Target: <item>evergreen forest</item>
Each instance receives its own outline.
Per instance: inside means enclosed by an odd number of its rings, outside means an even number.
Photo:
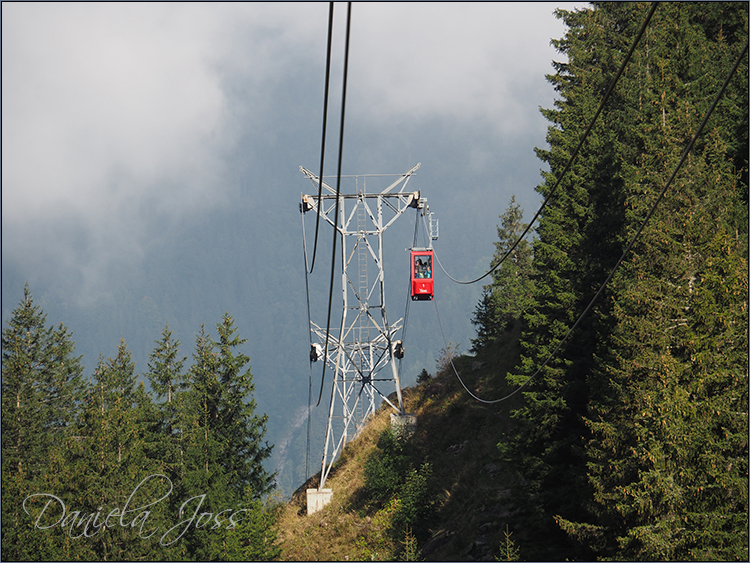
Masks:
[[[2,560],[314,560],[319,559],[748,561],[748,4],[744,2],[659,3],[595,2],[583,9],[556,11],[568,32],[552,43],[565,58],[546,79],[557,94],[554,107],[540,110],[548,121],[547,146],[536,151],[545,168],[537,190],[546,202],[533,225],[514,198],[500,215],[491,276],[471,317],[477,331],[469,353],[460,357],[448,343],[433,376],[424,369],[405,396],[407,408],[419,416],[418,432],[411,439],[392,434],[382,413],[344,452],[331,475],[334,502],[314,516],[304,514],[302,496],[317,478],[304,483],[287,504],[272,503],[275,476],[262,467],[273,447],[264,440],[266,416],[256,411],[250,359],[238,350],[244,341],[227,312],[214,333],[200,326],[189,358],[166,326],[139,375],[124,341],[113,358],[100,358],[91,380],[85,380],[72,336],[64,325],[50,326],[28,287],[2,335]],[[685,152],[723,85],[725,89],[689,153]],[[618,74],[640,30],[642,34],[622,74]]]
[[[47,326],[46,315],[34,302],[28,286],[2,337],[2,560],[264,560],[276,557],[271,506],[263,500],[273,488],[273,476],[262,467],[272,448],[264,440],[267,416],[257,414],[248,357],[237,350],[243,342],[231,316],[226,313],[216,327],[216,338],[200,327],[189,367],[169,328],[165,327],[150,356],[144,377],[150,390],[138,378],[127,343],[120,341],[115,358],[100,357],[91,381],[82,380],[83,367],[66,326]]]
[[[520,359],[507,377],[512,387],[525,384],[522,404],[513,411],[514,430],[499,440],[503,458],[514,466],[521,486],[514,489],[516,537],[528,559],[715,560],[748,559],[748,88],[747,54],[674,181],[604,291],[555,356],[544,363],[599,290],[670,177],[701,120],[747,42],[747,3],[660,3],[576,161],[541,215],[533,242],[517,246],[511,264],[496,271],[474,316],[479,329],[475,348],[493,347],[519,330]],[[548,79],[559,95],[554,108],[542,110],[549,123],[547,149],[538,149],[538,157],[550,167],[537,191],[546,197],[562,172],[651,7],[641,3],[594,3],[590,10],[557,12],[569,30],[554,46],[568,57]],[[498,251],[504,251],[520,230],[518,211],[512,204],[499,227]]]

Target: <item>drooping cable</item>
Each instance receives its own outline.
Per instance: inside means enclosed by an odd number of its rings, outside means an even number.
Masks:
[[[308,393],[308,405],[307,420],[306,443],[306,456],[305,461],[306,465],[305,478],[306,483],[310,477],[309,469],[311,442],[311,428],[312,396],[313,385],[312,384],[312,377],[309,378]]]
[[[320,405],[324,384],[327,359],[334,284],[336,250],[338,235],[338,220],[340,197],[340,189],[343,149],[345,114],[348,68],[350,33],[351,7],[351,2],[347,2],[347,15],[343,78],[340,129],[339,142],[338,165],[335,208],[334,215],[334,222],[331,267],[331,277],[329,293],[329,300],[327,318],[326,338],[324,348],[323,368],[321,378],[321,382],[319,395],[316,407]]]
[[[309,280],[306,240],[304,217],[304,212],[300,208],[300,212],[302,219],[302,230],[303,252],[305,267],[305,280],[306,298],[307,320],[309,349],[312,350],[311,310],[310,303]],[[309,480],[310,432],[312,406],[311,408],[312,397],[312,357],[309,358],[309,379],[308,392],[307,423],[306,455],[305,460],[306,462],[305,481]]]
[[[401,337],[402,347],[406,345],[406,338],[408,321],[411,301],[411,266],[410,264],[409,277],[407,288],[405,310]],[[417,211],[412,247],[416,246],[418,237],[419,215],[419,211]],[[399,358],[399,374],[401,371],[401,364],[402,358]]]
[[[447,277],[455,283],[466,285],[476,283],[492,273],[510,256],[520,242],[528,233],[557,190],[563,179],[571,168],[582,147],[613,91],[616,84],[626,68],[656,9],[658,2],[653,2],[649,11],[619,69],[607,89],[594,116],[588,126],[558,179],[525,229],[513,244],[491,269],[476,279],[463,281],[452,277],[444,268],[436,251],[433,252],[440,267]]]
[[[320,210],[322,195],[323,172],[325,151],[329,90],[332,37],[334,9],[334,3],[332,0],[329,4],[329,17],[327,37],[326,67],[325,76],[324,99],[323,109],[322,132],[320,166],[318,188],[318,198],[317,209]],[[316,218],[314,245],[312,256],[312,261],[310,267],[310,274],[314,269],[317,247],[320,217],[319,211]]]
[[[657,208],[687,158],[695,143],[719,102],[732,78],[748,51],[748,43],[747,41],[733,67],[719,90],[692,138],[687,144],[677,165],[641,223],[639,227],[626,246],[618,260],[596,293],[571,327],[548,356],[540,367],[522,384],[508,395],[495,400],[488,400],[482,399],[473,394],[467,387],[460,376],[451,358],[450,362],[457,377],[466,391],[477,401],[487,404],[494,404],[510,398],[522,389],[542,371],[562,347],[569,337],[573,333],[601,295],[616,271],[632,248]],[[446,341],[436,303],[436,311],[442,336],[445,344]]]

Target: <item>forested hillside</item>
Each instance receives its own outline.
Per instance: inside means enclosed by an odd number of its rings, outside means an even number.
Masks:
[[[748,120],[747,55],[710,120],[655,212],[606,289],[560,351],[524,389],[525,404],[514,411],[516,426],[502,452],[526,484],[515,490],[517,536],[527,558],[710,559],[748,559],[748,530],[747,195]],[[535,373],[595,295],[672,174],[697,127],[747,41],[747,5],[739,3],[665,3],[658,6],[638,46],[575,163],[540,217],[528,273],[532,288],[522,315],[522,362],[507,378],[518,386]],[[545,196],[555,184],[650,8],[644,3],[597,3],[592,10],[559,13],[570,30],[555,46],[569,58],[549,80],[560,95],[555,108],[543,111],[550,123],[547,148],[537,153],[551,168],[539,190]],[[509,283],[496,279],[491,292],[503,295]],[[493,333],[501,341],[506,335],[500,326]]]
[[[216,326],[216,337],[200,326],[190,359],[166,326],[142,374],[152,390],[138,384],[130,353],[123,341],[115,358],[100,360],[92,381],[84,381],[72,338],[65,326],[51,327],[28,290],[2,334],[2,559],[171,560],[343,559],[472,560],[748,560],[748,5],[740,2],[671,3],[651,4],[609,2],[574,11],[557,11],[569,31],[553,44],[566,58],[547,79],[558,95],[554,107],[541,110],[549,124],[546,147],[536,152],[548,169],[537,189],[547,202],[527,239],[515,244],[530,220],[514,199],[500,216],[493,271],[471,318],[477,329],[470,356],[452,358],[448,343],[433,377],[424,369],[415,387],[404,391],[406,409],[419,415],[414,436],[393,434],[383,407],[359,437],[345,448],[326,485],[334,489],[333,503],[314,515],[305,514],[304,484],[286,506],[273,507],[262,502],[272,490],[272,477],[262,466],[272,447],[264,441],[266,417],[256,412],[253,381],[232,317],[226,314]],[[729,75],[725,90],[687,157],[686,149]],[[645,21],[645,29],[621,75],[619,70]],[[591,122],[593,127],[568,171],[567,166]],[[595,121],[597,110],[614,79],[617,83]]]
[[[548,147],[537,154],[550,167],[538,192],[549,198],[531,240],[513,245],[526,226],[514,200],[499,221],[496,263],[504,256],[474,313],[476,365],[482,365],[477,382],[467,359],[457,364],[482,404],[444,382],[450,366],[432,389],[418,388],[410,404],[427,423],[410,444],[417,459],[405,466],[400,489],[381,499],[367,486],[377,459],[395,456],[384,434],[350,453],[361,458],[362,484],[357,493],[342,483],[343,495],[308,534],[352,557],[322,526],[347,526],[347,515],[360,510],[361,531],[353,536],[364,554],[409,558],[565,560],[748,560],[748,130],[747,3],[660,3],[569,172],[565,169],[652,7],[641,3],[594,3],[590,9],[558,12],[570,31],[554,45],[568,57],[548,79],[559,95],[554,108],[542,110],[549,122]],[[678,171],[681,157],[741,53],[741,62],[704,129]],[[433,497],[414,501],[420,456],[429,463]],[[304,533],[295,532],[293,558],[326,557],[299,539]],[[339,470],[354,481],[356,463],[348,457]],[[491,427],[496,451],[486,451],[487,429]],[[463,486],[464,479],[474,479],[480,498]],[[411,507],[411,529],[403,525],[405,507]],[[466,525],[473,513],[481,519],[474,528]],[[667,190],[650,216],[649,212],[665,186]],[[470,447],[471,456],[452,457]],[[495,423],[487,410],[505,421]],[[488,482],[487,471],[499,479]]]

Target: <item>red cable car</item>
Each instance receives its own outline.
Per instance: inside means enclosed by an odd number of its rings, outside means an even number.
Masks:
[[[429,249],[415,249],[411,251],[411,294],[412,300],[432,300],[434,293],[433,266],[433,251]]]

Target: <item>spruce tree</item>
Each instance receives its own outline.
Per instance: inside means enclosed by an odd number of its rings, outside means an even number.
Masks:
[[[83,393],[81,356],[74,356],[75,345],[67,328],[62,324],[56,328],[46,326],[46,316],[33,300],[27,284],[22,302],[14,311],[6,329],[2,332],[2,443],[3,465],[12,473],[23,469],[28,478],[34,478],[42,472],[48,459],[49,450],[73,419]]]
[[[592,377],[592,394],[587,421],[593,436],[587,445],[589,481],[595,487],[593,514],[586,522],[560,522],[577,541],[596,545],[601,555],[629,559],[747,559],[747,205],[741,180],[747,173],[737,169],[735,127],[720,108],[710,130],[699,143],[612,284],[616,324],[611,350],[602,350],[600,368]],[[627,201],[632,233],[675,165],[707,105],[725,76],[705,67],[729,69],[747,35],[747,22],[734,39],[716,30],[716,20],[705,17],[703,5],[664,5],[649,37],[649,47],[630,83],[642,106],[641,125],[635,132],[643,151],[624,170],[632,190]],[[732,115],[743,95],[747,128],[746,79],[728,93],[725,107]],[[737,21],[740,6],[724,5],[720,10],[730,24]]]
[[[591,557],[589,550],[578,551],[556,522],[556,517],[579,518],[587,513],[581,501],[588,493],[584,446],[588,433],[584,421],[589,393],[587,375],[595,365],[595,352],[612,324],[608,301],[602,300],[558,353],[532,381],[526,382],[548,358],[595,293],[622,250],[624,217],[621,160],[623,129],[620,94],[615,91],[609,111],[604,110],[575,161],[541,214],[533,247],[533,301],[526,309],[521,342],[522,360],[517,373],[507,377],[512,387],[526,383],[523,405],[514,412],[518,430],[505,447],[510,460],[528,484],[518,493],[519,542],[527,543],[525,553],[537,558]],[[548,130],[549,150],[537,149],[537,155],[551,167],[538,191],[547,198],[592,119],[619,65],[618,50],[627,48],[632,33],[627,24],[632,11],[640,18],[645,13],[635,7],[615,5],[605,15],[591,9],[556,12],[570,28],[564,39],[552,42],[568,59],[568,63],[555,63],[557,74],[547,77],[560,96],[555,109],[541,111],[552,124]],[[541,535],[547,539],[542,545],[535,540]],[[598,43],[606,36],[606,50]]]
[[[525,404],[515,412],[520,432],[504,449],[524,478],[516,517],[525,529],[524,552],[537,558],[747,559],[747,67],[745,63],[676,182],[601,298],[558,355],[525,389]],[[510,382],[520,384],[536,371],[591,298],[666,181],[719,86],[747,38],[747,11],[741,4],[661,4],[571,173],[542,214],[534,247],[534,306],[527,311],[522,344],[526,351],[520,371]],[[540,192],[546,196],[579,137],[649,7],[631,3],[594,3],[590,9],[559,13],[570,30],[556,45],[568,58],[549,79],[562,97],[545,115],[553,124],[548,131],[549,150],[537,152],[551,167]],[[535,540],[544,533],[544,545]]]
[[[265,505],[259,500],[248,500],[236,517],[238,525],[232,528],[227,526],[218,531],[215,538],[210,547],[210,561],[270,561],[277,560],[281,552],[275,527],[277,506]],[[251,490],[244,496],[249,499],[255,494]]]
[[[174,482],[180,482],[184,475],[184,419],[181,415],[185,398],[184,394],[187,384],[187,378],[183,370],[185,358],[180,358],[179,353],[180,342],[173,339],[171,331],[167,325],[163,330],[154,350],[149,355],[148,369],[145,375],[149,382],[155,400],[152,411],[148,413],[149,447],[147,455],[157,461],[161,472],[167,475]]]
[[[125,342],[121,340],[115,357],[110,359],[100,358],[82,410],[74,429],[52,459],[52,479],[48,487],[69,506],[89,515],[101,511],[105,518],[114,509],[123,509],[135,491],[129,509],[137,508],[160,498],[170,490],[168,482],[159,476],[158,466],[146,456],[146,431],[143,414],[150,411],[150,400],[142,383],[137,384],[134,363]],[[152,531],[163,528],[169,517],[166,504],[162,503],[153,507],[148,518],[142,521],[139,516],[143,511],[129,512],[121,517],[112,518],[109,525],[89,526],[88,535],[84,523],[52,530],[62,547],[68,545],[74,558],[109,560],[137,559],[147,557],[159,541],[149,537]]]
[[[23,510],[23,502],[29,495],[44,492],[50,457],[55,447],[61,444],[69,426],[74,420],[83,392],[81,356],[75,356],[75,346],[70,333],[62,323],[56,328],[47,326],[45,313],[34,302],[27,283],[24,289],[24,296],[2,333],[2,548],[3,558],[21,560],[32,558],[57,559],[61,555],[47,538],[34,529],[33,522]]]
[[[475,311],[472,322],[477,328],[477,338],[472,340],[473,351],[478,352],[490,342],[513,330],[520,321],[525,308],[529,305],[532,290],[531,283],[532,250],[531,243],[523,238],[501,266],[492,273],[492,282],[484,287],[482,298]],[[496,248],[493,264],[505,256],[527,226],[522,222],[523,212],[513,196],[506,211],[500,216],[501,224],[497,227],[498,239],[495,243]]]
[[[273,476],[266,471],[262,464],[270,456],[271,448],[264,440],[267,416],[255,414],[256,405],[253,395],[254,387],[250,371],[246,367],[250,359],[236,349],[247,341],[238,337],[233,318],[226,313],[217,327],[219,341],[214,341],[202,327],[197,337],[193,364],[190,370],[190,381],[185,404],[186,429],[185,474],[183,481],[184,499],[205,494],[202,510],[217,511],[240,507],[243,503],[259,499],[273,489]],[[189,552],[200,558],[210,558],[216,534],[207,529],[193,529],[185,536]]]

